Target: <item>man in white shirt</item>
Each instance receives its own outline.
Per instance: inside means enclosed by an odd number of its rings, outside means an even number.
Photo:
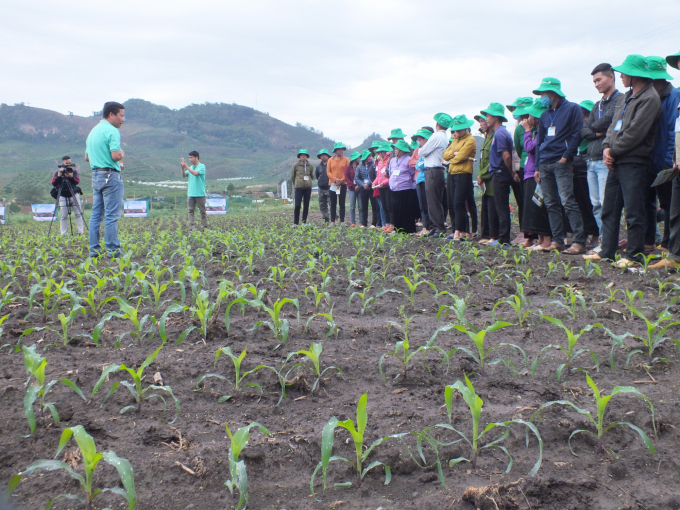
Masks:
[[[442,158],[443,152],[449,145],[447,131],[452,121],[452,117],[445,113],[439,113],[434,116],[436,124],[435,132],[419,150],[419,155],[424,158],[425,188],[431,228],[428,237],[446,237],[445,218],[445,213],[442,205],[445,182],[443,162]]]

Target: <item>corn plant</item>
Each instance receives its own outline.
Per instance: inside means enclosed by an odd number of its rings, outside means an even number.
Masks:
[[[311,367],[302,363],[299,363],[290,368],[302,367],[300,368],[304,369],[306,368],[311,370],[316,378],[311,388],[311,393],[314,393],[325,373],[329,370],[336,370],[341,376],[343,372],[340,368],[333,366],[326,367],[322,371],[321,368],[320,357],[323,350],[323,347],[321,343],[311,343],[308,350],[302,350],[289,353],[284,363],[284,365],[294,356],[299,355],[307,357],[311,361],[313,366]]]
[[[150,390],[157,390],[166,392],[174,399],[176,411],[175,417],[170,424],[175,421],[179,413],[180,406],[179,401],[175,396],[170,386],[163,386],[152,384],[148,385],[146,388],[142,388],[142,382],[144,369],[151,365],[164,345],[162,345],[148,356],[137,371],[128,367],[124,364],[114,364],[110,365],[103,370],[100,378],[94,388],[91,396],[92,398],[106,381],[109,375],[114,372],[121,371],[126,371],[132,379],[132,383],[124,380],[115,382],[104,399],[100,407],[102,407],[113,394],[121,384],[129,390],[135,401],[134,405],[126,406],[120,410],[120,414],[133,410],[140,414],[142,401],[154,398],[160,398],[163,402],[165,412],[167,405],[166,400],[159,394],[145,395]]]
[[[404,322],[404,326],[392,321],[388,321],[388,330],[393,327],[399,331],[403,339],[396,342],[394,351],[383,353],[379,360],[379,371],[383,379],[386,380],[383,370],[383,362],[387,356],[392,356],[401,362],[402,370],[394,378],[395,381],[401,375],[405,380],[408,376],[408,366],[414,356],[419,353],[422,353],[422,359],[421,364],[427,368],[424,363],[424,359],[428,351],[433,350],[437,351],[446,357],[446,353],[440,348],[434,345],[435,336],[433,337],[424,345],[419,347],[414,351],[410,351],[409,335],[410,329],[410,323],[414,317],[409,318],[403,313]]]
[[[166,329],[166,323],[168,318],[171,313],[181,313],[187,310],[189,307],[176,303],[172,303],[165,311],[158,322],[159,332],[163,345],[168,341]],[[196,327],[194,326],[190,326],[181,333],[176,341],[177,344],[181,343]]]
[[[61,300],[68,296],[67,290],[64,282],[58,283],[53,280],[48,278],[33,285],[30,289],[28,303],[29,309],[32,309],[34,304],[36,295],[41,292],[43,300],[39,303],[41,308],[43,323],[46,323],[48,315],[60,304]],[[31,313],[30,311],[27,318]]]
[[[558,381],[561,380],[564,370],[572,370],[571,365],[575,358],[585,352],[589,352],[591,355],[598,371],[599,371],[599,360],[595,352],[589,349],[576,349],[576,344],[583,334],[597,327],[603,328],[603,324],[597,323],[592,325],[588,325],[577,333],[565,326],[561,320],[549,316],[541,315],[541,317],[552,324],[562,328],[566,335],[568,341],[566,347],[559,345],[552,345],[552,347],[563,352],[567,357],[567,361],[559,365],[556,373]]]
[[[369,297],[369,290],[371,290],[371,287],[366,287],[362,292],[356,291],[351,294],[349,300],[349,305],[351,305],[353,299],[356,295],[361,301],[360,315],[364,315],[366,311],[370,311],[371,315],[375,315],[372,310],[378,298],[388,293],[392,293],[403,294],[402,292],[394,289],[386,289],[381,291],[374,296]]]
[[[170,299],[163,301],[161,301],[163,294],[168,290],[169,286],[174,284],[178,286],[180,290],[181,302],[184,303],[186,298],[186,291],[184,283],[181,281],[174,281],[170,281],[165,283],[158,282],[154,283],[149,281],[145,281],[145,288],[150,289],[152,293],[150,298],[154,305],[155,309],[157,312],[167,303],[171,301]]]
[[[82,425],[66,428],[62,433],[55,459],[59,455],[70,439],[74,437],[82,455],[84,473],[84,477],[76,472],[65,462],[54,460],[39,460],[33,463],[25,470],[13,477],[8,484],[5,495],[7,499],[23,478],[39,469],[51,470],[64,469],[70,477],[78,482],[84,495],[64,493],[53,498],[45,505],[45,510],[49,510],[56,501],[62,499],[76,500],[85,505],[88,510],[93,510],[93,501],[100,493],[111,492],[124,497],[128,504],[128,510],[135,510],[137,499],[134,483],[134,475],[132,467],[128,460],[117,456],[114,451],[98,452],[93,439],[85,430]],[[115,467],[121,480],[123,487],[101,488],[93,487],[94,474],[97,466],[101,460]]]
[[[652,454],[655,454],[655,449],[650,439],[643,430],[629,422],[613,422],[606,426],[604,423],[604,417],[608,403],[613,396],[622,393],[633,393],[639,395],[649,404],[651,412],[654,431],[656,435],[656,424],[654,416],[654,410],[652,402],[634,387],[628,387],[618,386],[614,387],[609,396],[603,396],[597,386],[589,375],[586,373],[586,380],[593,392],[597,413],[596,420],[590,412],[577,406],[570,401],[560,400],[548,402],[540,406],[536,412],[531,416],[532,423],[537,415],[541,418],[545,409],[556,404],[570,406],[579,413],[588,417],[596,430],[597,434],[585,429],[574,430],[569,436],[568,443],[570,450],[573,455],[577,456],[571,445],[571,441],[574,436],[580,433],[585,433],[597,437],[597,452],[604,452],[603,437],[604,433],[610,429],[617,426],[627,426],[639,434],[645,445]]]
[[[63,378],[55,379],[47,383],[45,382],[46,378],[45,371],[47,363],[46,358],[39,355],[36,351],[36,345],[28,347],[22,345],[25,367],[28,377],[26,384],[28,388],[24,401],[24,408],[26,417],[30,428],[31,434],[35,431],[36,425],[36,419],[33,407],[37,399],[39,405],[40,417],[44,418],[46,409],[49,410],[55,423],[60,423],[60,418],[54,403],[49,402],[45,402],[47,395],[57,382],[62,382],[87,402],[87,399],[81,390],[74,382],[67,378]],[[33,384],[29,385],[33,379]]]
[[[306,333],[308,327],[312,320],[318,317],[320,317],[326,320],[326,325],[328,329],[324,338],[328,338],[333,334],[337,340],[340,328],[335,321],[333,315],[333,306],[331,306],[328,312],[318,313],[309,317],[306,323],[304,328],[303,333]]]
[[[550,296],[552,297],[560,288],[564,289],[564,296],[559,295],[564,301],[557,301],[559,300],[552,301],[549,303],[565,309],[569,312],[572,319],[576,319],[577,305],[580,305],[584,312],[587,312],[585,299],[582,293],[574,288],[573,286],[566,285],[564,286],[560,286],[551,292]]]
[[[129,305],[126,301],[116,295],[115,299],[119,306],[120,312],[113,315],[123,320],[129,320],[134,327],[133,331],[127,332],[123,334],[119,337],[119,342],[125,334],[130,334],[136,337],[141,344],[141,341],[146,335],[155,331],[156,318],[148,314],[140,319],[139,316],[140,315],[139,311],[142,299],[144,298],[140,297],[136,306]],[[151,326],[146,332],[144,328],[149,319],[153,320]]]
[[[298,299],[283,298],[276,301],[271,308],[263,304],[260,305],[261,309],[268,313],[272,321],[257,321],[256,325],[251,330],[257,329],[262,325],[266,325],[274,333],[277,340],[280,340],[278,344],[273,348],[276,349],[286,342],[289,336],[289,321],[286,319],[281,319],[281,310],[284,305],[288,303],[292,304],[297,310],[297,317],[299,323],[299,303]]]
[[[457,286],[459,281],[463,280],[466,281],[466,285],[464,285],[464,289],[470,285],[470,278],[468,275],[462,274],[462,267],[460,263],[457,262],[445,267],[445,271],[444,277],[445,281],[451,280]]]
[[[523,283],[516,283],[517,293],[505,299],[500,301],[494,305],[492,312],[492,317],[495,317],[495,309],[499,306],[505,304],[511,307],[515,313],[518,319],[518,324],[520,327],[524,327],[524,323],[531,314],[533,310],[529,307],[532,305],[524,293]]]
[[[526,355],[523,349],[514,344],[506,343],[501,343],[487,349],[484,344],[486,335],[495,331],[512,325],[511,323],[502,321],[497,321],[483,329],[479,329],[472,325],[455,325],[451,324],[438,329],[433,336],[433,338],[441,331],[445,331],[448,329],[454,329],[466,333],[478,349],[476,353],[472,350],[466,347],[457,347],[448,352],[445,357],[444,362],[448,362],[457,351],[461,351],[476,361],[480,367],[480,375],[484,376],[486,373],[486,366],[503,361],[499,359],[490,363],[487,360],[492,352],[504,346],[509,346],[519,351],[526,361]]]
[[[226,333],[229,335],[230,325],[230,314],[232,306],[238,305],[243,316],[245,313],[245,306],[247,305],[254,308],[261,308],[263,304],[259,297],[255,299],[250,300],[243,297],[237,297],[228,304],[226,308],[224,317]],[[266,291],[260,291],[262,294]]]
[[[272,369],[272,367],[263,365],[259,365],[252,369],[241,374],[241,365],[248,352],[245,348],[238,357],[233,353],[230,347],[223,347],[216,351],[214,362],[214,367],[223,353],[229,356],[233,363],[235,371],[235,375],[233,385],[236,394],[239,394],[243,388],[250,387],[255,387],[260,391],[260,395],[264,394],[260,384],[256,382],[243,383],[245,378],[263,368]],[[202,376],[197,380],[196,388],[200,388],[200,384],[207,378],[214,377],[223,380],[228,380],[226,377],[216,373],[210,373]],[[234,395],[224,395],[219,398],[217,402],[221,403],[232,398]]]
[[[332,417],[324,427],[322,433],[322,459],[316,467],[312,475],[310,483],[310,491],[314,496],[314,481],[317,473],[321,468],[323,476],[323,486],[325,491],[327,478],[327,469],[330,462],[340,460],[352,465],[357,472],[356,485],[360,487],[363,479],[369,471],[375,467],[384,466],[385,474],[385,486],[391,481],[391,468],[379,461],[374,461],[363,469],[363,464],[375,447],[385,441],[387,437],[377,439],[364,452],[364,435],[368,421],[367,406],[367,393],[363,393],[357,404],[356,427],[354,421],[350,418],[340,422],[337,417]],[[332,456],[336,427],[345,428],[350,434],[355,445],[356,463],[339,456]],[[335,487],[351,487],[351,482],[335,483]]]
[[[194,315],[198,320],[200,324],[200,330],[202,335],[201,339],[205,346],[207,337],[208,327],[210,321],[216,308],[220,305],[218,302],[210,303],[209,294],[208,290],[202,290],[195,295],[195,306],[190,309]]]
[[[15,296],[13,292],[8,288],[17,282],[11,281],[4,287],[0,288],[0,311],[6,305],[12,304],[20,298]]]
[[[4,322],[9,316],[9,314],[6,315],[1,317],[0,318],[0,337],[1,339],[2,335],[3,330],[2,325]],[[3,345],[2,347],[4,347]]]
[[[441,296],[446,295],[450,296],[454,300],[454,305],[440,305],[437,314],[437,322],[443,316],[448,316],[452,311],[455,315],[459,325],[470,325],[470,322],[466,319],[465,315],[467,311],[467,303],[472,293],[469,293],[463,298],[451,294],[447,291],[443,291],[438,293],[436,297],[437,299]],[[446,312],[443,315],[442,312]]]
[[[304,292],[305,296],[309,299],[317,310],[321,307],[323,301],[325,300],[326,303],[330,303],[331,299],[328,292],[322,291],[317,288],[317,285],[311,285],[306,287]],[[308,296],[308,292],[313,292],[314,299]]]
[[[249,440],[250,434],[250,429],[257,426],[263,434],[272,435],[265,427],[255,421],[246,426],[239,428],[233,435],[227,424],[225,427],[230,441],[229,450],[229,468],[231,478],[225,484],[233,496],[235,487],[239,493],[239,500],[236,509],[244,508],[247,506],[249,498],[248,489],[248,481],[245,462],[239,459],[240,454],[246,446]]]
[[[669,311],[669,307],[676,303],[677,297],[672,300],[671,305],[662,311],[658,318],[653,322],[646,317],[643,313],[629,305],[626,305],[633,314],[645,321],[646,327],[646,336],[639,335],[628,333],[624,336],[632,336],[642,341],[644,345],[644,349],[635,349],[629,353],[627,363],[629,363],[632,356],[636,354],[642,354],[647,356],[647,364],[651,366],[658,361],[667,361],[667,358],[659,358],[654,355],[655,351],[667,340],[672,340],[680,350],[680,340],[665,336],[670,327],[680,325],[680,321],[667,322],[674,317]]]
[[[403,275],[396,278],[401,280],[402,278],[408,289],[408,294],[405,294],[409,301],[412,307],[415,307],[415,303],[417,299],[415,295],[417,288],[421,285],[425,284],[430,285],[428,281],[424,280],[420,280],[421,274],[413,271],[412,278],[407,277],[409,276]]]
[[[538,441],[539,451],[538,459],[529,473],[533,477],[538,471],[542,462],[542,455],[543,441],[535,425],[520,419],[516,419],[503,422],[488,423],[480,434],[479,430],[483,401],[476,393],[472,384],[465,374],[465,383],[458,381],[451,385],[445,387],[445,402],[449,423],[436,425],[436,427],[452,431],[459,435],[461,439],[445,444],[449,445],[464,440],[472,449],[470,458],[461,457],[449,460],[449,466],[452,467],[462,462],[471,462],[473,470],[477,468],[477,461],[480,451],[489,448],[497,448],[508,456],[509,460],[506,474],[512,469],[513,459],[508,450],[500,444],[508,437],[512,423],[523,424],[527,429],[527,447],[529,442],[528,431],[532,432]],[[469,408],[472,419],[472,434],[470,438],[462,432],[454,428],[451,423],[453,395],[454,391],[460,392]],[[480,440],[491,430],[498,427],[502,429],[502,435],[498,438],[480,446]]]

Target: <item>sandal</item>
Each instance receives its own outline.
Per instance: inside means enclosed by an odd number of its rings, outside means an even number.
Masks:
[[[570,247],[562,252],[565,254],[572,255],[581,255],[585,253],[585,251],[586,251],[584,247],[577,243],[572,243]]]

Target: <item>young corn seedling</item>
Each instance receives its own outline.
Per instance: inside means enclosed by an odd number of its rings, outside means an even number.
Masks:
[[[321,343],[311,343],[309,349],[289,353],[284,363],[284,366],[294,355],[301,355],[306,357],[311,361],[313,366],[311,367],[302,363],[299,363],[290,368],[302,367],[300,368],[304,369],[306,368],[311,370],[316,378],[311,388],[311,394],[315,391],[319,385],[325,373],[329,370],[336,370],[341,376],[343,372],[341,369],[334,366],[329,366],[322,370],[321,369],[320,357],[323,347]]]
[[[412,307],[415,307],[415,303],[417,299],[415,295],[417,288],[421,285],[425,284],[429,285],[430,283],[425,280],[420,280],[420,273],[414,272],[412,278],[403,275],[396,278],[401,280],[402,278],[408,289],[408,293],[406,296],[409,300]]]
[[[391,468],[379,461],[374,461],[363,469],[363,464],[375,447],[385,441],[388,437],[380,438],[364,451],[364,435],[368,421],[367,409],[367,393],[363,393],[357,404],[356,427],[354,421],[350,418],[340,422],[336,417],[332,417],[324,427],[322,433],[322,459],[316,467],[311,477],[310,488],[311,493],[315,496],[314,481],[317,473],[321,468],[323,476],[323,488],[326,489],[327,471],[330,462],[338,460],[346,462],[354,467],[357,473],[356,486],[360,487],[363,479],[369,471],[375,467],[384,466],[385,474],[385,486],[391,481]],[[339,456],[332,456],[335,433],[337,426],[346,429],[351,435],[355,447],[356,463]],[[351,487],[351,482],[335,483],[335,487]]]
[[[79,483],[83,495],[66,493],[61,494],[51,499],[45,506],[45,510],[49,510],[55,502],[61,499],[77,500],[89,510],[93,509],[93,501],[100,494],[108,491],[123,497],[127,502],[129,510],[135,510],[137,499],[134,483],[134,475],[132,467],[128,460],[117,456],[114,451],[98,452],[93,439],[85,430],[82,425],[66,428],[62,433],[55,459],[57,458],[70,439],[74,436],[82,457],[84,472],[84,477],[75,471],[65,462],[54,460],[39,460],[31,464],[27,469],[13,477],[8,484],[5,495],[7,499],[24,477],[39,469],[51,470],[64,469],[68,475]],[[93,488],[94,474],[97,466],[101,460],[116,468],[123,487],[101,488]]]
[[[186,291],[184,283],[181,281],[171,281],[164,283],[159,282],[153,283],[148,281],[145,286],[152,291],[151,299],[157,312],[167,303],[173,300],[170,299],[161,302],[163,294],[166,293],[170,285],[176,284],[180,288],[181,302],[184,303],[186,298]]]
[[[25,367],[28,377],[26,384],[28,388],[24,401],[24,408],[26,417],[30,428],[31,434],[35,431],[36,425],[36,419],[33,407],[36,400],[38,400],[40,413],[40,417],[44,418],[46,409],[49,410],[55,423],[60,423],[60,418],[54,403],[49,402],[45,402],[47,395],[57,382],[61,382],[65,384],[78,395],[86,401],[87,399],[81,390],[74,382],[67,378],[61,378],[45,383],[46,378],[45,373],[47,362],[46,358],[39,355],[36,351],[36,345],[30,347],[22,346],[24,358]]]
[[[225,482],[225,484],[233,496],[235,487],[239,493],[239,500],[236,509],[244,508],[247,506],[249,498],[248,489],[248,481],[245,462],[239,459],[240,454],[246,446],[249,440],[251,428],[258,427],[263,434],[272,435],[265,427],[255,421],[246,426],[239,428],[233,435],[227,424],[225,427],[230,441],[229,452],[229,467],[231,479]]]
[[[409,335],[410,329],[410,323],[414,317],[409,318],[403,313],[404,322],[404,326],[392,321],[387,322],[388,330],[392,327],[396,328],[400,333],[403,339],[395,343],[395,351],[382,354],[379,361],[379,371],[383,379],[386,379],[383,370],[383,362],[387,356],[392,356],[401,362],[402,370],[394,378],[395,381],[401,375],[405,380],[408,376],[408,366],[412,358],[418,353],[422,353],[422,359],[421,364],[427,368],[424,362],[424,359],[428,351],[433,350],[439,351],[446,358],[446,353],[440,348],[434,345],[435,336],[429,340],[427,344],[419,347],[414,351],[410,351]]]
[[[200,329],[202,337],[201,339],[205,346],[208,332],[208,326],[212,318],[214,312],[220,303],[216,302],[210,303],[209,294],[207,290],[202,290],[195,295],[195,306],[190,309],[198,320],[200,324]]]
[[[282,298],[284,299],[278,299],[271,308],[261,303],[261,309],[268,313],[272,321],[257,321],[256,325],[251,330],[257,329],[262,325],[266,325],[274,333],[276,338],[280,342],[274,347],[274,351],[288,340],[289,334],[289,320],[281,318],[281,310],[284,305],[288,303],[292,304],[297,310],[297,318],[299,324],[299,303],[298,299]]]
[[[461,438],[450,443],[438,443],[445,445],[453,444],[463,440],[470,446],[472,451],[470,459],[461,457],[449,460],[449,466],[452,467],[462,462],[471,462],[473,470],[477,468],[477,461],[480,451],[489,448],[498,448],[508,456],[509,460],[506,474],[512,469],[513,459],[508,450],[500,444],[509,436],[510,426],[514,423],[523,424],[527,429],[527,447],[529,442],[528,431],[532,432],[538,441],[539,451],[538,459],[529,473],[533,477],[538,471],[542,462],[542,455],[543,441],[535,425],[520,419],[516,419],[503,422],[488,423],[480,434],[479,430],[483,401],[476,393],[472,384],[465,374],[465,383],[457,381],[452,385],[445,387],[445,401],[449,423],[436,425],[436,427],[453,431]],[[451,424],[453,391],[459,392],[469,407],[472,419],[472,434],[470,438],[462,432],[454,428]],[[486,433],[497,427],[502,428],[502,435],[498,438],[480,446],[480,441]]]
[[[312,320],[313,320],[317,317],[320,317],[326,320],[326,325],[328,329],[324,339],[328,338],[333,334],[337,340],[340,328],[335,321],[333,315],[333,307],[332,305],[327,313],[319,313],[311,316],[307,321],[304,328],[303,333],[306,333],[308,327]]]
[[[321,291],[317,288],[317,285],[315,285],[306,287],[304,292],[305,296],[309,299],[317,310],[321,307],[324,300],[327,304],[331,302],[331,298],[327,292]],[[308,296],[308,292],[312,291],[314,299]]]
[[[497,363],[503,361],[501,358],[491,362],[486,362],[492,352],[504,346],[509,346],[519,351],[524,358],[526,364],[526,355],[523,349],[514,344],[506,343],[501,343],[487,349],[484,344],[486,335],[495,331],[512,325],[511,323],[502,321],[496,321],[485,329],[479,329],[472,325],[468,326],[451,324],[438,329],[435,333],[449,329],[454,329],[467,334],[477,348],[477,353],[466,347],[457,347],[451,350],[445,357],[444,362],[448,362],[457,351],[462,351],[479,364],[480,368],[480,376],[486,375],[486,367]]]
[[[568,342],[566,347],[559,345],[552,345],[552,347],[561,351],[567,356],[566,362],[559,365],[556,372],[558,381],[561,379],[565,369],[569,372],[571,370],[576,370],[570,366],[576,358],[582,353],[587,352],[591,354],[597,370],[599,371],[599,360],[594,351],[586,348],[580,349],[576,349],[576,345],[581,336],[585,333],[597,327],[603,328],[603,324],[597,323],[586,326],[577,334],[572,330],[566,327],[561,320],[549,316],[541,315],[542,318],[556,326],[562,328],[566,335]],[[542,350],[533,362],[537,364]],[[536,367],[532,366],[532,373],[535,373]]]
[[[59,305],[60,301],[69,295],[64,282],[58,283],[51,279],[46,279],[33,285],[30,290],[28,303],[29,309],[32,309],[37,294],[41,292],[43,300],[39,304],[41,308],[43,323],[46,323],[48,315]],[[30,311],[27,318],[31,313]]]
[[[159,394],[145,395],[149,390],[157,390],[166,392],[174,399],[176,411],[175,417],[170,423],[175,421],[179,413],[180,405],[179,401],[175,396],[170,386],[150,384],[146,388],[142,388],[142,382],[144,369],[151,365],[164,345],[162,345],[148,356],[142,364],[136,371],[123,364],[114,364],[110,365],[103,370],[100,378],[94,388],[91,396],[92,398],[106,381],[109,374],[118,371],[126,371],[132,379],[132,383],[124,380],[115,382],[104,399],[100,407],[102,407],[122,383],[130,392],[135,401],[135,405],[130,405],[125,407],[120,410],[120,414],[133,410],[140,414],[142,401],[154,398],[160,398],[163,402],[165,412],[167,405],[166,400]]]
[[[540,406],[536,412],[532,415],[531,421],[533,422],[536,416],[542,417],[544,410],[548,407],[556,404],[570,406],[579,413],[588,417],[598,433],[596,434],[591,431],[583,429],[574,430],[569,437],[568,442],[570,450],[573,455],[577,456],[571,445],[571,440],[576,434],[585,433],[597,437],[597,452],[604,452],[603,437],[604,433],[610,429],[617,426],[627,426],[639,434],[645,445],[652,454],[655,454],[655,449],[650,439],[643,430],[629,422],[613,422],[606,426],[604,424],[604,417],[608,403],[613,396],[622,393],[633,393],[639,395],[649,404],[651,412],[654,431],[656,435],[656,425],[654,415],[654,410],[652,402],[634,387],[629,387],[617,386],[612,389],[611,394],[607,396],[603,396],[597,386],[589,375],[586,373],[586,380],[593,392],[597,413],[596,420],[590,412],[582,408],[578,407],[570,401],[560,400],[548,402]]]
[[[642,354],[647,356],[647,364],[650,366],[659,361],[668,361],[668,358],[659,358],[654,355],[655,351],[667,340],[673,341],[680,350],[680,340],[665,336],[670,327],[680,325],[680,321],[669,322],[674,316],[669,312],[669,308],[679,299],[677,297],[672,300],[670,305],[660,313],[657,319],[653,322],[647,318],[643,313],[629,305],[626,305],[633,314],[645,321],[646,327],[646,336],[643,336],[629,333],[624,336],[634,336],[643,342],[645,349],[636,349],[630,352],[628,356],[627,364],[629,364],[631,357],[635,354]]]
[[[458,324],[470,326],[470,322],[465,317],[467,310],[467,302],[472,294],[469,293],[463,298],[451,294],[447,291],[442,291],[437,294],[437,298],[444,295],[448,295],[453,299],[454,303],[453,305],[440,305],[437,314],[437,321],[439,321],[443,311],[444,312],[443,316],[447,316],[452,312],[455,314]]]
[[[349,304],[350,306],[355,296],[358,296],[361,301],[360,315],[364,315],[367,310],[371,315],[375,315],[372,310],[378,298],[388,293],[392,293],[403,294],[402,292],[394,289],[389,289],[383,290],[374,296],[370,297],[368,295],[370,289],[371,291],[371,287],[366,287],[362,292],[356,291],[351,294],[349,300]]]
[[[520,327],[524,327],[524,323],[531,314],[533,310],[529,307],[531,306],[530,301],[525,297],[523,284],[519,283],[516,283],[517,293],[495,304],[492,311],[492,317],[495,317],[495,308],[504,304],[509,305],[515,313],[518,319],[518,324]]]
[[[131,334],[136,337],[140,344],[142,340],[147,334],[152,333],[152,338],[155,330],[156,318],[148,314],[139,320],[139,311],[142,299],[140,296],[136,307],[130,305],[121,298],[116,296],[115,299],[118,303],[121,314],[120,312],[113,315],[123,320],[127,319],[132,323],[134,330],[123,334],[118,338],[118,344],[125,334]],[[149,319],[153,320],[151,326],[146,332],[144,328]]]
[[[556,288],[551,292],[550,296],[557,292],[560,288],[564,289],[564,296],[560,296],[564,301],[552,301],[549,303],[565,309],[569,312],[572,319],[576,319],[577,305],[581,304],[582,311],[587,312],[585,300],[583,293],[577,290],[573,286],[567,285],[563,285]]]
[[[273,369],[271,366],[259,365],[252,369],[241,374],[241,365],[247,353],[245,349],[241,352],[239,356],[234,355],[230,347],[224,347],[216,351],[214,362],[214,367],[222,354],[228,355],[231,359],[233,363],[235,371],[235,376],[233,384],[235,392],[238,395],[245,387],[254,387],[258,389],[261,397],[263,390],[260,384],[256,382],[243,383],[244,379],[250,375],[264,368]],[[196,388],[200,388],[200,384],[207,378],[214,377],[223,380],[228,380],[226,377],[216,373],[210,373],[202,376],[197,380]],[[223,395],[218,400],[219,404],[233,398],[233,395]]]

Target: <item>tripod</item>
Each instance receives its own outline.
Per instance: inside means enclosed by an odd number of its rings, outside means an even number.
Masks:
[[[73,236],[73,226],[71,217],[72,209],[72,205],[75,205],[76,211],[80,216],[84,226],[88,228],[85,222],[84,215],[76,196],[77,194],[75,188],[66,176],[62,176],[61,181],[57,189],[58,189],[55,208],[55,213],[52,218],[48,232],[48,237],[51,232],[51,228],[56,216],[56,211],[59,210],[61,219],[61,211],[60,200],[62,197],[65,186],[70,194],[70,197],[65,197],[68,217],[71,233]]]

